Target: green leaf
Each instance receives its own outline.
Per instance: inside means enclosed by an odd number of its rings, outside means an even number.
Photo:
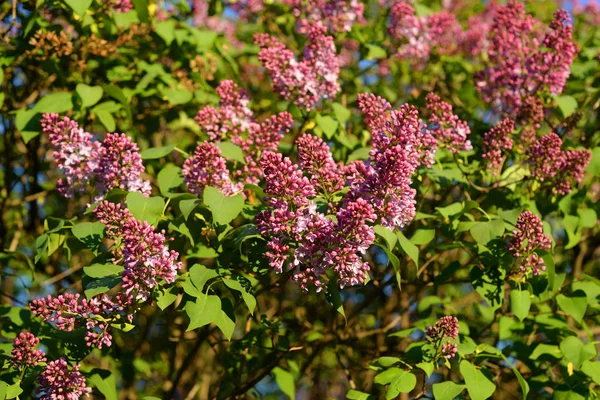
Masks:
[[[345,123],[349,119],[351,115],[351,111],[340,103],[336,102],[332,104],[336,118],[341,124]]]
[[[245,164],[246,163],[242,149],[239,146],[227,141],[217,143],[217,147],[221,150],[221,153],[224,158],[240,162]]]
[[[451,400],[458,396],[465,388],[466,386],[461,384],[457,384],[450,381],[445,381],[447,382],[436,383],[432,385],[433,393],[435,400]]]
[[[444,207],[436,207],[436,209],[440,214],[446,218],[448,218],[459,213],[463,210],[463,206],[461,202],[457,202]]]
[[[421,245],[429,243],[434,238],[435,234],[435,229],[418,229],[418,231],[417,229],[411,238],[410,237],[410,242],[414,244],[415,245]]]
[[[103,91],[102,87],[98,86],[89,86],[80,82],[76,87],[76,91],[79,96],[82,100],[82,108],[89,107],[97,103],[101,99],[103,95]]]
[[[85,16],[86,12],[91,5],[92,4],[92,0],[65,0],[65,2],[68,6],[72,8],[74,12],[80,16]]]
[[[364,147],[358,149],[351,153],[348,157],[348,163],[358,160],[367,160],[369,157],[370,148]]]
[[[585,228],[594,228],[596,225],[597,220],[597,216],[596,211],[590,208],[585,208],[587,209],[578,209],[579,221],[579,226]]]
[[[119,275],[124,271],[124,267],[119,265],[111,264],[102,264],[96,263],[89,266],[85,266],[83,269],[84,273],[91,278],[102,278],[110,276]]]
[[[384,239],[387,245],[388,249],[388,250],[392,251],[394,248],[398,240],[397,237],[392,231],[385,227],[380,225],[377,225],[373,228],[375,233]]]
[[[600,385],[600,362],[596,361],[590,361],[588,360],[583,363],[581,367],[581,371],[587,375],[598,385]]]
[[[347,393],[346,398],[346,399],[351,400],[368,400],[372,398],[368,393],[366,393],[352,389]]]
[[[134,5],[135,11],[136,11],[141,22],[147,22],[149,21],[148,16],[148,1],[146,0],[132,0],[132,4]]]
[[[142,194],[137,192],[130,192],[126,198],[126,203],[128,209],[136,219],[147,222],[152,225],[156,224],[161,216],[164,208],[164,201],[162,197],[146,197]]]
[[[283,393],[288,396],[291,400],[295,400],[295,380],[293,374],[279,367],[273,368],[273,373],[275,377],[275,381]]]
[[[578,338],[574,336],[570,336],[562,340],[559,347],[566,360],[572,362],[576,368],[579,368],[583,363],[591,358],[596,356],[596,349],[594,343],[589,342],[585,344]]]
[[[542,344],[538,344],[530,356],[530,360],[537,360],[540,356],[545,355],[550,355],[558,359],[562,358],[562,353],[558,346],[554,345]]]
[[[435,369],[435,366],[433,362],[421,362],[415,365],[426,373],[428,377],[430,377]]]
[[[518,289],[515,289],[510,292],[510,308],[511,312],[515,314],[520,321],[523,321],[527,316],[529,312],[531,304],[530,294],[529,291],[522,291]]]
[[[568,243],[565,247],[565,250],[571,249],[577,245],[580,241],[582,237],[582,233],[577,229],[579,225],[579,217],[572,215],[567,215],[563,218],[563,222],[568,238]]]
[[[206,283],[210,280],[214,278],[219,276],[216,270],[208,268],[201,264],[194,264],[189,271],[189,276],[192,282],[197,289],[202,292]]]
[[[167,20],[160,22],[156,25],[155,31],[165,42],[169,47],[175,37],[175,21],[172,19],[167,19]]]
[[[170,154],[176,146],[174,145],[170,145],[166,146],[153,148],[148,148],[139,153],[143,160],[154,159],[158,159],[166,156]]]
[[[374,378],[374,382],[381,385],[386,385],[392,382],[397,376],[402,375],[406,372],[405,370],[397,367],[393,367],[386,370],[378,374]]]
[[[249,310],[252,315],[256,307],[256,298],[244,287],[242,285],[238,280],[232,279],[224,279],[223,282],[229,288],[238,292],[242,295],[242,298]]]
[[[316,122],[328,139],[331,139],[337,131],[338,126],[338,122],[330,116],[324,116],[320,114],[316,114]]]
[[[105,225],[100,222],[83,222],[73,226],[72,231],[73,235],[83,243],[90,249],[95,252],[98,248],[101,242],[104,233]]]
[[[173,287],[165,290],[159,290],[157,294],[156,302],[159,308],[162,310],[166,309],[169,306],[175,301],[179,293],[177,287]]]
[[[0,382],[0,400],[4,400],[6,398],[6,394],[8,389],[8,383],[1,381]]]
[[[35,246],[36,248],[36,255],[34,261],[36,263],[40,260],[43,255],[47,252],[49,238],[48,234],[43,234],[36,238]]]
[[[41,126],[39,122],[39,114],[35,110],[25,109],[19,109],[15,116],[15,126],[20,132],[24,142],[27,143],[31,140],[39,135],[41,131]]]
[[[235,316],[231,302],[226,297],[222,301],[222,310],[217,316],[215,323],[217,326],[228,340],[231,340],[233,333],[235,329]]]
[[[562,95],[556,96],[554,98],[562,114],[565,118],[570,116],[578,107],[578,104],[575,98],[569,95]]]
[[[181,200],[179,203],[179,208],[181,213],[185,220],[187,220],[192,211],[197,207],[197,205],[201,203],[200,200],[196,199],[189,199],[187,200]]]
[[[19,395],[23,393],[23,390],[20,385],[21,383],[22,382],[18,381],[13,384],[8,386],[6,392],[6,398],[9,399],[17,398]]]
[[[181,174],[181,168],[173,165],[169,165],[161,169],[157,177],[157,180],[160,191],[162,195],[166,197],[171,197],[177,194],[173,192],[182,185],[184,181],[183,177]]]
[[[109,112],[105,110],[100,109],[96,110],[92,110],[92,111],[98,118],[102,124],[106,129],[109,132],[114,132],[116,128],[116,123],[113,117],[110,112]]]
[[[367,44],[366,46],[368,50],[368,52],[366,58],[367,60],[382,59],[386,58],[387,56],[385,49],[379,46],[371,44]]]
[[[464,378],[467,390],[472,400],[484,400],[492,396],[492,395],[496,389],[496,385],[491,377],[484,373],[481,369],[477,368],[467,360],[462,360],[460,364],[460,371]]]
[[[504,233],[505,227],[503,219],[495,219],[495,220],[484,222],[479,222],[473,226],[470,230],[471,235],[472,235],[476,242],[484,246],[492,240],[500,236]]]
[[[562,294],[557,295],[556,299],[559,307],[563,311],[568,315],[572,316],[578,323],[582,323],[583,318],[585,314],[587,306],[587,296],[583,290],[577,290],[569,297]]]
[[[398,231],[396,234],[398,238],[400,246],[403,250],[415,263],[418,268],[419,265],[419,249],[411,242],[406,238],[402,232]]]
[[[187,103],[193,99],[193,93],[183,89],[171,88],[164,91],[168,101],[172,105],[179,105]]]
[[[242,210],[244,205],[244,198],[241,193],[233,196],[224,196],[218,189],[211,187],[205,187],[203,195],[203,201],[211,211],[213,216],[213,220],[217,223],[223,225],[227,224],[237,217]]]
[[[99,294],[105,293],[113,288],[118,285],[122,281],[121,276],[117,275],[112,275],[110,276],[106,276],[102,278],[93,280],[87,284],[84,292],[86,297],[89,299]]]
[[[394,378],[390,384],[386,393],[386,400],[394,399],[401,393],[408,393],[413,390],[416,385],[417,381],[415,375],[407,371],[403,371],[403,372]]]
[[[89,378],[90,382],[104,395],[106,400],[117,400],[118,398],[116,386],[116,382],[115,377],[110,371],[102,370],[101,372],[93,375]]]
[[[336,280],[331,278],[327,284],[325,296],[328,303],[333,306],[336,311],[343,316],[345,321],[347,321],[344,309],[342,300],[339,292],[339,288]]]
[[[203,326],[207,325],[216,320],[221,312],[221,302],[218,296],[212,295],[203,295],[198,296],[195,302],[187,302],[184,308],[190,319],[190,323],[186,331],[190,331]]]
[[[72,98],[72,94],[68,92],[57,92],[43,96],[36,104],[33,109],[34,110],[39,113],[63,113],[73,108]]]

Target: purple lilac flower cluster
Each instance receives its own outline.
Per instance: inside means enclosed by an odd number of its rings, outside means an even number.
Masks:
[[[459,119],[453,112],[453,107],[448,103],[441,100],[439,96],[433,93],[429,93],[426,97],[426,106],[431,114],[429,120],[430,124],[429,128],[434,136],[452,152],[456,153],[463,150],[472,150],[471,142],[466,138],[471,133],[468,123]]]
[[[41,350],[34,349],[38,346],[40,340],[30,332],[25,331],[20,333],[15,339],[13,343],[13,349],[11,353],[11,357],[13,365],[21,370],[30,366],[35,366],[46,361],[45,353]]]
[[[503,158],[503,152],[510,151],[513,147],[513,141],[510,136],[514,130],[514,121],[510,119],[506,118],[495,125],[490,131],[485,133],[482,139],[483,145],[483,151],[482,158],[488,162],[489,168],[497,172],[501,170],[504,159]]]
[[[333,33],[340,32],[350,32],[354,23],[364,23],[363,13],[364,11],[364,4],[358,0],[283,0],[283,2],[289,4],[293,9],[293,14],[298,20],[298,32],[303,33],[307,32],[311,23],[315,23],[325,27],[328,31]]]
[[[307,43],[304,49],[304,57],[301,61],[297,60],[295,54],[277,39],[267,34],[260,33],[255,35],[255,43],[260,46],[259,59],[268,72],[273,82],[274,91],[287,100],[293,100],[295,104],[302,108],[310,110],[322,99],[333,99],[340,90],[338,79],[340,68],[336,54],[336,50],[333,38],[326,35],[326,28],[316,23],[312,23],[307,26]]]
[[[509,239],[508,250],[516,257],[520,260],[519,264],[520,272],[525,273],[531,271],[534,275],[538,275],[546,269],[543,260],[534,252],[539,249],[549,249],[551,246],[551,238],[543,233],[543,225],[541,219],[530,211],[524,211],[518,218],[516,228],[513,232],[514,236]]]
[[[562,141],[558,135],[554,133],[550,133],[538,139],[535,143],[531,145],[527,151],[527,162],[530,166],[532,176],[542,183],[546,182],[551,184],[553,192],[559,194],[567,194],[571,192],[572,186],[575,182],[580,182],[583,177],[586,168],[591,159],[591,153],[588,149],[570,150],[562,150]]]
[[[441,346],[441,355],[447,359],[453,358],[457,352],[457,344],[446,339],[450,339],[457,340],[460,325],[456,317],[448,316],[444,316],[433,326],[427,328],[426,332],[428,344],[429,343],[437,347]]]
[[[423,121],[419,119],[418,112],[413,106],[403,105],[397,110],[380,113],[392,108],[388,102],[371,94],[361,94],[358,100],[360,109],[366,116],[366,121],[371,131],[373,148],[366,163],[358,162],[347,165],[346,172],[347,183],[350,187],[349,198],[364,198],[372,204],[378,216],[379,223],[391,229],[403,227],[415,217],[415,190],[409,186],[412,182],[411,178],[419,165],[430,166],[433,162],[433,157],[437,148],[437,141],[425,128]]]
[[[79,127],[77,123],[65,117],[61,120],[58,114],[44,114],[41,123],[43,131],[48,134],[54,150],[53,156],[59,168],[63,169],[64,177],[57,182],[57,188],[63,197],[72,198],[76,194],[84,194],[89,192],[93,183],[98,191],[97,201],[111,189],[118,188],[150,195],[151,190],[150,183],[141,178],[144,168],[137,144],[124,134],[108,134],[102,142],[94,141],[92,135]]]
[[[310,179],[304,175],[301,169],[279,153],[265,152],[261,160],[261,166],[265,177],[268,208],[257,216],[258,231],[269,237],[267,256],[273,268],[279,273],[283,272],[284,266],[290,266],[293,278],[306,291],[311,283],[319,292],[327,282],[327,271],[332,270],[337,273],[339,286],[343,287],[362,283],[367,278],[368,264],[358,255],[367,251],[375,237],[372,227],[367,223],[373,223],[377,217],[371,205],[362,198],[349,202],[337,212],[335,222],[318,211],[314,199],[318,194],[312,182],[319,182],[319,172],[314,169],[318,164],[333,168],[331,155],[318,140],[302,137],[301,142],[306,150],[309,145],[318,147],[320,151],[319,159],[304,160],[303,164]]]
[[[30,308],[33,314],[53,325],[56,329],[64,331],[71,331],[81,328],[87,329],[85,339],[87,345],[100,348],[112,346],[112,337],[108,320],[112,319],[119,315],[131,320],[132,316],[126,310],[129,301],[125,296],[117,295],[114,299],[105,294],[99,295],[90,299],[82,298],[79,293],[73,294],[67,293],[53,298],[49,295],[45,298],[33,300],[30,304]]]
[[[491,103],[493,107],[505,115],[514,118],[519,115],[526,99],[531,96],[537,97],[538,93],[546,90],[555,95],[562,92],[570,72],[570,66],[578,50],[577,46],[572,38],[572,28],[569,24],[570,18],[567,11],[561,9],[557,11],[546,35],[542,38],[537,37],[535,26],[541,24],[530,15],[526,14],[524,6],[521,2],[511,0],[505,5],[497,7],[490,36],[490,47],[488,51],[489,62],[485,69],[474,76],[476,84],[485,101]]]
[[[423,66],[431,53],[435,51],[440,54],[454,54],[461,52],[470,55],[478,55],[486,46],[486,36],[490,27],[489,21],[493,7],[488,5],[487,11],[470,19],[468,31],[463,29],[453,13],[444,10],[424,16],[417,16],[414,6],[407,0],[398,0],[390,2],[390,16],[389,31],[396,49],[396,53],[399,57],[413,60],[416,66]]]
[[[237,183],[230,183],[231,179],[220,179],[217,185],[226,196],[235,193],[244,183],[257,184],[262,176],[262,171],[258,164],[263,151],[275,151],[283,135],[288,132],[293,122],[292,116],[287,112],[282,112],[258,123],[248,105],[250,100],[248,94],[237,86],[233,81],[225,80],[218,85],[217,90],[220,100],[218,109],[211,106],[207,106],[200,110],[195,118],[204,131],[208,134],[210,140],[216,142],[227,139],[241,148],[244,156],[245,164],[234,172],[233,178]],[[217,159],[215,155],[216,150],[202,143],[196,151],[192,161],[186,162],[183,173],[187,178],[186,182],[192,192],[199,194],[205,186],[216,184],[203,182],[207,179],[205,172],[198,169],[211,159]],[[225,165],[219,161],[218,172],[220,176],[229,175]]]
[[[128,12],[134,8],[133,4],[132,4],[131,0],[109,0],[109,3],[110,7],[118,13],[124,13]]]
[[[71,369],[64,357],[57,360],[49,362],[44,370],[38,378],[39,387],[37,389],[37,393],[41,400],[77,400],[87,396],[92,392],[91,388],[87,387],[85,377],[79,371],[79,364],[75,364]]]
[[[103,201],[96,208],[94,212],[100,221],[106,225],[106,234],[109,239],[113,240],[116,244],[111,250],[114,257],[113,262],[124,265],[125,269],[122,275],[123,282],[122,287],[125,292],[124,296],[128,298],[130,303],[137,301],[144,302],[150,299],[152,291],[160,282],[169,284],[174,282],[178,271],[183,265],[177,260],[180,254],[168,248],[164,231],[158,232],[146,221],[142,222],[134,218],[130,211],[118,204]]]
[[[233,184],[230,178],[225,159],[221,155],[221,151],[215,144],[208,142],[202,142],[196,149],[193,156],[187,159],[183,164],[182,174],[189,191],[197,196],[201,196],[205,187],[210,186],[214,187],[220,190],[224,195],[229,196],[241,191],[243,187],[242,183]]]

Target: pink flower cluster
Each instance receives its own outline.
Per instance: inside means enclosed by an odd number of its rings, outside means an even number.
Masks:
[[[363,198],[373,205],[381,224],[391,229],[403,227],[415,217],[415,190],[409,186],[412,182],[411,178],[419,165],[430,166],[433,162],[433,157],[437,148],[437,140],[425,129],[425,125],[419,117],[416,108],[405,104],[400,109],[387,112],[392,106],[386,101],[371,94],[360,94],[358,100],[360,109],[366,116],[366,121],[371,131],[373,147],[368,162],[355,162],[346,167],[347,183],[350,187],[349,198]]]
[[[186,160],[183,165],[182,174],[189,191],[197,196],[201,197],[205,187],[210,186],[217,188],[226,196],[230,196],[243,190],[243,185],[239,183],[235,184],[231,181],[226,164],[226,160],[221,156],[221,151],[215,144],[208,142],[202,142],[196,149],[194,155]]]
[[[25,331],[20,333],[15,339],[13,344],[13,348],[11,355],[13,365],[21,369],[31,366],[37,366],[38,363],[46,361],[45,353],[41,350],[35,350],[40,340],[30,332]]]
[[[340,68],[336,54],[336,50],[333,38],[326,35],[326,28],[316,23],[312,23],[307,26],[307,43],[304,49],[304,57],[301,61],[297,60],[293,52],[277,39],[266,34],[255,34],[255,42],[261,49],[258,56],[272,79],[274,91],[287,100],[293,100],[299,107],[310,110],[322,99],[333,99],[340,90],[338,79]]]
[[[426,106],[431,115],[429,120],[430,124],[429,128],[434,136],[452,152],[456,153],[463,150],[472,150],[471,142],[466,138],[471,132],[468,123],[459,119],[453,112],[453,107],[448,103],[441,100],[440,97],[433,93],[429,93],[426,97]]]
[[[91,388],[87,387],[85,377],[79,371],[79,364],[76,364],[70,369],[67,362],[63,357],[59,359],[48,363],[45,369],[38,378],[39,387],[37,389],[37,393],[41,400],[77,400],[87,396],[92,392]]]
[[[169,284],[174,282],[178,271],[183,264],[177,261],[179,255],[176,251],[170,250],[166,244],[165,231],[156,232],[155,228],[146,221],[142,222],[134,218],[130,211],[118,204],[102,201],[94,211],[99,220],[106,225],[106,236],[115,242],[115,246],[111,250],[114,257],[113,262],[124,265],[125,269],[122,275],[123,282],[122,287],[130,302],[139,301],[144,302],[151,299],[152,290],[162,282]]]
[[[341,190],[344,185],[344,176],[343,171],[339,164],[335,162],[328,145],[321,139],[312,135],[303,135],[296,141],[298,152],[299,166],[309,178],[311,183],[317,192],[326,198],[335,192]]]
[[[485,133],[482,139],[483,145],[483,151],[482,158],[488,162],[489,168],[495,171],[501,170],[503,162],[503,152],[512,150],[513,145],[513,141],[510,136],[514,130],[514,121],[507,118],[497,123],[490,131]]]
[[[462,52],[468,55],[476,55],[484,49],[489,25],[488,20],[490,14],[489,10],[482,14],[471,18],[469,22],[469,29],[465,31],[452,13],[445,11],[424,16],[417,16],[414,7],[406,0],[395,0],[390,7],[390,21],[388,30],[397,48],[396,52],[399,57],[415,60],[415,64],[422,65],[422,61],[427,60],[432,52],[436,51],[440,54],[454,54],[458,52]]]
[[[227,1],[229,8],[230,6],[232,10],[236,11],[241,21],[247,22],[257,15],[263,10],[264,6],[264,0],[229,0]]]
[[[198,123],[208,135],[211,141],[218,141],[229,139],[241,148],[244,155],[245,164],[235,171],[233,179],[239,181],[239,185],[246,183],[257,184],[260,180],[262,171],[258,164],[262,152],[276,150],[283,135],[288,132],[293,122],[292,116],[286,112],[282,112],[267,119],[260,123],[255,120],[253,114],[248,105],[250,100],[248,95],[244,90],[240,90],[233,81],[225,80],[217,86],[217,92],[220,97],[219,108],[207,106],[200,110],[195,118]],[[200,154],[194,157],[197,161],[189,161],[187,169],[184,165],[184,173],[189,176],[187,183],[198,179],[198,176],[203,176],[204,172],[197,169],[197,165],[203,165],[199,158],[207,157]],[[226,188],[230,184],[224,185],[223,194],[231,194],[237,191],[238,183],[234,183],[234,192]],[[205,146],[195,152],[205,153],[209,149]],[[207,185],[200,182],[201,188],[191,189],[195,193]],[[221,166],[220,170],[223,174],[226,170]]]
[[[87,331],[85,338],[87,345],[101,348],[111,346],[112,342],[108,320],[114,318],[118,315],[131,320],[132,316],[127,314],[126,307],[129,301],[123,296],[119,295],[114,299],[104,294],[96,296],[91,299],[82,298],[80,294],[71,294],[67,293],[54,298],[49,295],[45,298],[33,300],[30,304],[30,308],[33,314],[53,325],[57,330],[70,331],[85,327]]]
[[[133,4],[132,4],[131,0],[109,0],[109,3],[110,7],[118,13],[124,13],[128,12],[134,8]]]
[[[443,344],[444,339],[457,339],[460,326],[457,317],[448,316],[444,316],[433,326],[427,328],[426,333],[428,343],[433,344],[438,346],[442,343],[441,352],[442,356],[448,359],[453,358],[457,352],[457,344],[446,340]]]
[[[64,177],[57,182],[57,189],[65,198],[72,198],[76,194],[84,194],[89,192],[89,188],[95,176],[95,171],[98,167],[98,151],[101,143],[93,141],[93,136],[79,127],[77,123],[66,117],[61,120],[57,114],[44,114],[41,123],[43,131],[49,135],[49,139],[54,149],[53,156],[59,168],[63,171]]]
[[[516,257],[520,259],[520,269],[522,273],[527,273],[529,269],[534,275],[538,275],[546,269],[543,260],[534,252],[539,249],[549,249],[551,246],[551,238],[543,233],[543,225],[541,219],[530,211],[524,211],[518,218],[516,228],[513,232],[514,236],[509,239],[508,250]]]
[[[310,23],[315,23],[325,27],[328,31],[333,33],[340,32],[350,32],[354,23],[364,23],[363,13],[364,11],[364,6],[362,2],[358,0],[282,0],[286,3],[293,7],[293,14],[298,20],[298,31],[305,34],[309,29]]]
[[[53,156],[59,168],[63,170],[64,177],[57,182],[57,189],[64,197],[71,198],[76,194],[82,194],[89,193],[94,183],[100,197],[104,196],[111,189],[118,188],[142,193],[148,196],[151,190],[150,183],[142,179],[141,175],[144,169],[138,146],[126,134],[108,134],[102,142],[93,141],[93,136],[79,127],[77,123],[65,117],[61,120],[58,114],[44,114],[41,123],[43,131],[49,135],[49,139],[54,149]]]
[[[367,223],[373,223],[377,217],[371,205],[363,199],[348,202],[344,207],[337,212],[335,222],[317,210],[315,199],[317,192],[311,181],[318,182],[318,171],[313,170],[320,162],[305,162],[306,171],[312,178],[307,178],[300,169],[287,158],[278,153],[265,152],[261,160],[261,165],[265,178],[268,208],[257,216],[257,226],[260,233],[270,238],[266,255],[270,260],[270,265],[279,273],[283,272],[284,265],[293,269],[292,278],[297,281],[302,289],[307,290],[309,284],[314,285],[319,292],[327,282],[327,271],[332,270],[337,273],[339,286],[343,287],[362,283],[366,279],[369,266],[359,255],[367,250],[374,240],[373,229]],[[320,147],[321,154],[325,152],[321,142],[303,137],[302,143],[312,143]],[[322,154],[322,159],[331,160],[331,154]]]
[[[570,150],[561,150],[562,141],[558,135],[553,132],[542,137],[532,144],[527,151],[527,162],[530,166],[532,176],[540,182],[551,183],[553,192],[559,194],[567,194],[571,192],[572,186],[575,182],[580,182],[583,177],[584,172],[591,158],[591,153],[588,149]]]
[[[505,5],[497,7],[492,28],[488,56],[489,61],[485,69],[475,75],[476,84],[485,101],[491,103],[493,107],[504,114],[513,118],[519,115],[525,99],[530,96],[536,96],[545,90],[554,95],[562,92],[570,72],[570,66],[578,50],[577,46],[572,38],[572,28],[569,24],[570,18],[567,11],[560,9],[556,12],[548,31],[541,40],[535,28],[541,23],[526,13],[522,2],[511,0]]]

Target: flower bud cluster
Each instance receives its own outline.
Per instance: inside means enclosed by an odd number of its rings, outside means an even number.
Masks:
[[[168,248],[164,231],[157,232],[154,226],[145,221],[139,221],[125,208],[118,204],[102,201],[94,211],[100,222],[106,225],[106,236],[115,242],[115,246],[111,250],[115,263],[123,263],[125,269],[122,275],[123,282],[122,287],[131,303],[135,301],[144,302],[150,299],[153,289],[160,283],[174,283],[178,270],[182,267],[182,263],[178,261],[179,253]]]
[[[307,41],[304,50],[304,56],[302,60],[297,60],[295,54],[277,39],[267,34],[260,33],[255,35],[255,43],[260,46],[259,59],[268,72],[272,80],[273,90],[285,99],[293,101],[298,107],[310,110],[322,99],[333,99],[340,89],[338,78],[340,67],[333,38],[326,35],[326,28],[316,23],[310,23],[306,29]]]
[[[549,183],[552,187],[552,191],[557,194],[569,194],[572,190],[572,185],[576,182],[580,182],[583,177],[586,168],[591,159],[591,153],[588,149],[570,150],[562,150],[562,141],[558,135],[554,133],[550,133],[538,139],[527,151],[527,162],[530,166],[531,171],[531,175],[541,183]]]
[[[13,349],[11,353],[11,357],[13,365],[21,369],[31,366],[37,366],[38,363],[46,361],[45,353],[41,350],[34,350],[38,345],[40,340],[30,332],[25,331],[20,333],[15,339],[13,345]]]
[[[509,240],[508,250],[516,257],[520,260],[520,269],[522,273],[526,273],[530,270],[534,275],[538,275],[547,268],[543,261],[535,252],[536,250],[549,249],[551,246],[551,238],[543,233],[543,225],[541,219],[530,211],[524,211],[518,218],[516,228],[513,232],[513,236]]]
[[[482,158],[488,162],[489,168],[495,171],[499,171],[502,167],[503,161],[503,151],[510,151],[513,147],[513,141],[510,136],[514,130],[514,121],[507,118],[497,123],[490,131],[485,133],[482,139],[483,145],[483,151]]]
[[[245,91],[240,89],[233,81],[226,80],[221,82],[217,88],[217,92],[220,97],[219,108],[207,106],[200,110],[195,118],[204,131],[208,134],[210,140],[216,142],[227,139],[241,148],[244,156],[245,163],[233,173],[233,178],[237,183],[230,183],[231,179],[219,178],[229,172],[221,161],[217,161],[217,177],[209,178],[219,180],[219,182],[206,183],[206,171],[201,170],[205,164],[219,159],[215,155],[217,150],[203,143],[197,149],[192,161],[187,162],[184,166],[184,176],[190,190],[198,195],[205,186],[217,184],[224,194],[229,195],[237,192],[244,183],[258,184],[262,175],[262,171],[258,164],[262,152],[276,150],[284,133],[288,132],[293,122],[292,116],[285,111],[268,118],[259,124],[255,119],[253,113],[249,106],[249,96]]]
[[[463,150],[472,150],[471,142],[466,138],[471,132],[468,123],[459,119],[453,112],[453,107],[448,103],[441,100],[440,97],[433,93],[429,93],[426,97],[426,106],[431,115],[429,120],[430,124],[429,128],[434,136],[452,152],[456,153]]]
[[[490,35],[490,46],[488,52],[488,63],[484,70],[475,75],[475,83],[484,100],[491,104],[494,109],[513,119],[519,115],[526,99],[531,96],[538,97],[541,92],[548,91],[551,95],[561,94],[570,72],[570,66],[578,50],[577,46],[572,38],[572,28],[569,24],[570,18],[566,10],[558,9],[544,37],[540,39],[536,29],[541,23],[526,13],[523,3],[512,0],[508,4],[497,7]]]
[[[102,142],[94,141],[93,135],[80,128],[77,123],[65,117],[61,120],[58,114],[44,114],[41,123],[43,131],[49,135],[49,139],[54,149],[53,156],[59,168],[63,171],[64,177],[57,182],[57,189],[64,197],[73,198],[75,194],[82,194],[89,193],[93,184],[97,188],[98,194],[97,200],[106,194],[109,190],[117,188],[149,195],[151,191],[150,183],[141,178],[144,168],[137,144],[124,134],[108,134]]]
[[[333,33],[340,32],[350,32],[354,23],[364,23],[363,13],[364,11],[364,4],[358,0],[283,0],[283,2],[292,6],[294,15],[298,20],[297,26],[298,32],[303,33],[307,32],[311,23],[315,23],[325,27],[328,31]]]
[[[426,332],[428,344],[429,343],[439,348],[441,355],[447,359],[453,358],[457,352],[457,344],[446,339],[450,339],[457,340],[460,325],[456,317],[448,316],[444,316],[433,326],[427,328]]]
[[[93,391],[87,386],[85,378],[79,371],[79,364],[76,364],[70,369],[67,362],[63,357],[57,360],[49,362],[44,370],[38,378],[39,387],[36,389],[40,400],[77,400],[87,396]]]

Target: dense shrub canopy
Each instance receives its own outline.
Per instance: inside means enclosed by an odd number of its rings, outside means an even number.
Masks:
[[[600,279],[599,227],[600,169],[600,5],[593,3],[372,0],[179,1],[131,0],[6,0],[0,6],[0,147],[2,151],[0,170],[0,398],[213,399],[253,398],[360,399],[578,399],[597,398],[600,386]]]

